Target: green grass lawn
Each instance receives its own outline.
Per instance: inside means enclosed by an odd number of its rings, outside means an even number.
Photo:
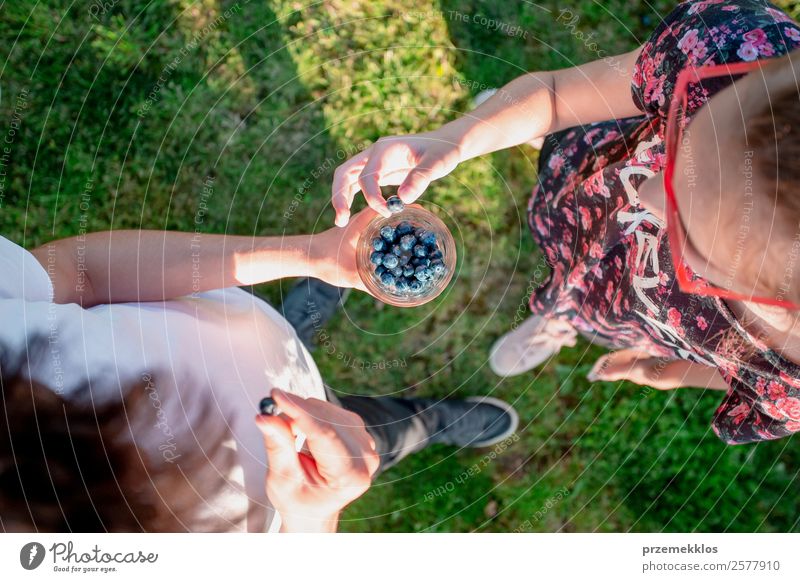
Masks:
[[[384,135],[430,130],[464,112],[479,87],[501,85],[524,71],[568,66],[597,58],[558,18],[563,2],[332,0],[309,5],[286,1],[177,0],[72,2],[19,0],[0,7],[0,132],[8,147],[0,193],[0,233],[28,247],[87,228],[194,229],[197,215],[205,232],[275,235],[319,231],[333,224],[329,201],[332,170],[344,157]],[[344,531],[800,531],[797,496],[800,465],[797,438],[750,446],[726,447],[710,432],[709,421],[721,395],[689,390],[661,392],[626,383],[589,383],[584,377],[601,350],[581,343],[535,373],[502,381],[491,373],[485,360],[492,341],[510,328],[526,301],[528,282],[541,259],[525,228],[525,204],[536,179],[536,151],[525,147],[468,162],[430,188],[425,202],[451,226],[459,247],[459,274],[447,292],[431,304],[408,311],[381,305],[363,294],[352,293],[344,312],[325,326],[332,343],[314,354],[328,384],[348,393],[440,396],[490,394],[513,402],[523,418],[518,439],[498,452],[431,448],[381,476],[373,488],[344,514]],[[641,43],[674,2],[578,1],[568,3],[585,35],[591,33],[607,55],[627,51]],[[291,282],[262,288],[275,303]],[[508,24],[506,34],[479,23],[490,20]],[[394,360],[403,364],[372,370],[371,363]],[[800,12],[798,3],[781,2],[796,17]],[[204,184],[213,180],[213,190],[204,195]]]

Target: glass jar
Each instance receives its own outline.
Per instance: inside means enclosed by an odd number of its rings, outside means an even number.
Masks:
[[[374,218],[360,236],[357,247],[357,267],[360,278],[371,294],[385,303],[401,307],[416,307],[429,302],[442,293],[454,275],[457,259],[455,242],[448,228],[437,216],[415,204],[386,218],[379,215]],[[373,240],[381,237],[381,229],[388,225],[396,229],[402,222],[408,222],[416,232],[425,231],[435,234],[436,249],[442,253],[441,262],[444,268],[421,283],[422,287],[418,290],[406,289],[399,289],[397,285],[384,283],[376,270],[379,267],[370,260],[375,251]],[[407,254],[414,256],[413,251],[403,251],[399,258]],[[398,243],[399,237],[392,242],[383,241],[390,246]]]

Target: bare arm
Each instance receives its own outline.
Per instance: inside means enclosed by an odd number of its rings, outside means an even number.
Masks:
[[[98,304],[134,301],[158,301],[225,287],[260,283],[287,277],[313,276],[340,286],[363,288],[355,268],[355,246],[360,233],[375,214],[368,212],[360,214],[346,231],[335,229],[318,234],[287,237],[257,237],[199,234],[166,231],[130,230],[108,231],[53,241],[33,250],[33,254],[48,271],[54,286],[54,300],[59,303],[77,303],[87,307]]]
[[[416,200],[432,181],[447,175],[460,163],[471,158],[518,145],[561,129],[587,123],[632,116],[641,114],[633,102],[630,89],[634,66],[640,52],[640,48],[629,53],[558,71],[529,73],[513,80],[475,110],[433,131],[421,134],[383,138],[336,169],[332,189],[332,202],[336,210],[336,224],[343,227],[349,219],[351,204],[358,191],[362,191],[368,203],[375,211],[389,215],[379,186],[399,185],[398,194],[407,204]]]
[[[459,145],[462,161],[474,157],[521,144],[541,136],[581,124],[628,117],[641,114],[633,102],[630,89],[634,65],[641,49],[640,48],[607,61],[601,60],[558,71],[530,73],[517,78],[502,88],[492,97],[475,110],[440,128]]]

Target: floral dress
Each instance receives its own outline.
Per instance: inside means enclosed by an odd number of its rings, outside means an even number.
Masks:
[[[540,159],[540,180],[529,203],[529,226],[551,269],[548,280],[534,292],[529,303],[534,314],[565,319],[591,340],[615,349],[634,348],[668,360],[682,359],[717,368],[730,387],[711,424],[723,442],[734,444],[780,438],[800,430],[800,367],[767,347],[743,327],[721,299],[682,293],[677,284],[664,224],[639,204],[637,189],[649,177],[663,170],[665,164],[664,133],[671,94],[679,72],[685,67],[745,61],[782,55],[800,45],[800,27],[784,13],[762,0],[707,0],[682,3],[664,20],[643,47],[633,72],[632,95],[643,116],[576,127],[547,137]],[[712,94],[730,82],[727,78],[703,93],[690,90],[688,116],[702,106]]]

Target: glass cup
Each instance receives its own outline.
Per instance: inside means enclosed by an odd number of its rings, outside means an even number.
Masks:
[[[416,307],[429,302],[442,293],[449,283],[455,271],[457,259],[455,241],[445,224],[434,214],[417,205],[409,206],[387,218],[376,216],[362,233],[357,244],[357,270],[362,281],[371,294],[385,303],[401,307]],[[415,230],[420,228],[435,234],[438,249],[442,254],[443,272],[434,273],[431,279],[424,282],[421,291],[400,290],[395,285],[385,285],[376,271],[376,265],[371,262],[370,257],[375,250],[373,246],[373,239],[380,238],[380,230],[387,225],[394,227],[404,221],[409,222]]]

